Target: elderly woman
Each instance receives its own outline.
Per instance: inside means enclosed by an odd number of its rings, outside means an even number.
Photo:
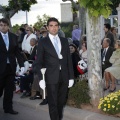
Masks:
[[[103,89],[105,90],[109,89],[109,92],[113,92],[116,90],[116,86],[115,82],[116,84],[116,79],[120,79],[120,40],[117,40],[115,45],[116,51],[114,51],[110,59],[110,63],[112,63],[112,66],[106,69],[105,71],[105,75],[106,87]],[[110,84],[110,79],[112,82],[111,87]],[[109,88],[110,86],[110,90]]]
[[[27,33],[24,37],[22,44],[22,51],[27,55],[25,56],[29,57],[31,48],[30,41],[33,37],[34,38],[36,39],[36,35],[34,33],[33,35],[33,31],[32,27],[28,26],[27,28],[26,26],[26,31]]]

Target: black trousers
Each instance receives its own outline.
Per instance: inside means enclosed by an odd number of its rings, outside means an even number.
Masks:
[[[63,109],[66,102],[68,87],[68,83],[65,83],[62,77],[61,72],[60,73],[59,78],[59,82],[56,84],[46,84],[47,94],[48,98],[49,112],[51,120],[62,120],[63,116]]]
[[[26,90],[28,92],[30,92],[31,91],[30,86],[31,83],[32,85],[33,81],[33,74],[31,73],[27,75],[20,78],[20,90],[23,90],[21,91]]]
[[[3,94],[3,90],[4,91],[3,102],[3,109],[9,111],[7,110],[12,110],[13,109],[12,102],[14,87],[14,83],[15,75],[13,71],[12,70],[11,66],[8,64],[6,67],[6,68],[3,74],[0,75],[0,98]]]

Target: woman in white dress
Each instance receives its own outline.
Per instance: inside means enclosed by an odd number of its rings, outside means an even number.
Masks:
[[[106,87],[103,89],[105,90],[109,89],[109,92],[114,92],[116,89],[116,79],[120,79],[120,40],[117,40],[115,46],[116,49],[113,53],[110,59],[110,63],[112,63],[112,66],[106,69],[105,72],[105,77]],[[112,83],[111,86],[110,85],[110,79]],[[108,88],[110,87],[110,89]]]

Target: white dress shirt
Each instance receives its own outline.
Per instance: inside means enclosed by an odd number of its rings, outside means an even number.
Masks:
[[[49,33],[49,37],[54,47],[54,38],[55,36],[58,41],[58,45],[59,51],[61,54],[61,44],[60,39],[57,33],[56,37],[55,35],[54,37],[53,35]]]
[[[104,48],[103,52],[106,50],[105,56],[104,55],[103,61],[104,63],[105,59],[105,58],[107,51],[109,47],[105,48]]]

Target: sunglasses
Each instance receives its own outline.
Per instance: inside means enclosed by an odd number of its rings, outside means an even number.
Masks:
[[[25,31],[29,31],[31,30],[27,30]]]

